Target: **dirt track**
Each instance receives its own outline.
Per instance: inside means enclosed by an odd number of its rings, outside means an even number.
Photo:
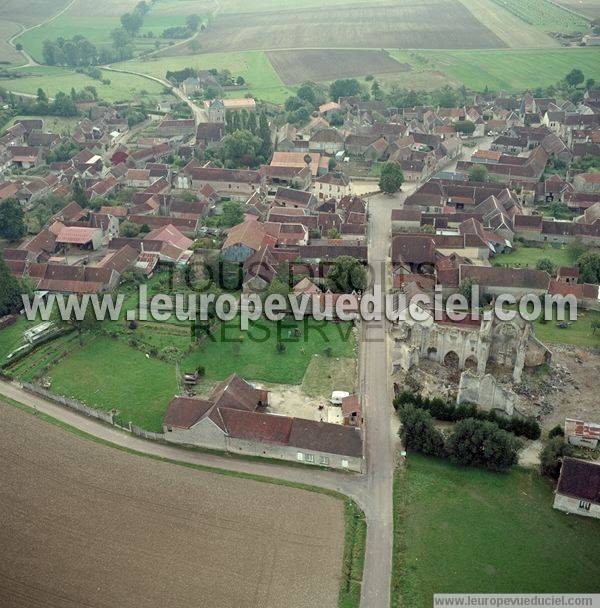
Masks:
[[[343,503],[322,495],[184,468],[135,456],[82,439],[7,405],[0,406],[0,606],[54,608],[97,607],[250,608],[336,606],[343,545]]]

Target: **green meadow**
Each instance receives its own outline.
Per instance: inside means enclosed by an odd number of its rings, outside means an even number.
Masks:
[[[94,86],[100,98],[110,102],[137,100],[144,96],[155,98],[160,96],[163,92],[162,85],[142,77],[107,71],[102,72],[104,79],[110,80],[110,84],[105,84],[86,75],[78,73],[70,68],[37,66],[18,69],[18,73],[23,76],[15,78],[1,79],[0,84],[3,88],[16,92],[35,95],[40,87],[51,97],[60,91],[68,93],[73,87],[78,90],[88,86]]]
[[[550,480],[541,477],[536,470],[514,470],[506,475],[456,466],[444,461],[409,453],[405,471],[398,473],[395,485],[394,578],[392,589],[392,607],[431,608],[434,593],[592,593],[600,591],[600,563],[597,558],[597,548],[600,541],[600,526],[593,519],[568,515],[553,509],[553,488]]]
[[[555,83],[576,67],[581,69],[587,78],[600,79],[600,48],[582,48],[560,49],[520,50],[507,49],[501,50],[409,51],[391,51],[391,55],[400,62],[410,63],[414,69],[426,73],[442,73],[455,85],[465,85],[468,89],[482,91],[487,87],[491,90],[521,91],[548,86]],[[402,84],[403,75],[393,78]],[[411,73],[406,73],[409,78]]]

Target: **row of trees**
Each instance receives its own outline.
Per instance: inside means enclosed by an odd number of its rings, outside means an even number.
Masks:
[[[136,5],[132,12],[126,13],[120,17],[121,27],[110,32],[112,47],[103,46],[99,48],[82,35],[76,35],[71,38],[59,37],[55,40],[45,40],[42,49],[44,61],[47,65],[82,67],[104,64],[133,57],[133,50],[132,39],[136,36],[143,25],[145,15],[150,11],[150,5],[143,0]],[[152,0],[149,4],[153,4],[156,0]]]
[[[480,411],[474,404],[455,405],[440,398],[427,398],[407,390],[394,397],[394,406],[397,410],[406,404],[429,412],[434,419],[447,422],[456,422],[463,419],[472,418],[495,423],[502,429],[516,435],[525,437],[532,440],[537,440],[541,435],[540,425],[534,417],[511,416],[501,416],[493,412]]]
[[[429,455],[449,459],[456,464],[479,467],[497,471],[505,471],[517,464],[521,442],[513,435],[501,429],[493,422],[469,418],[457,422],[448,437],[435,427],[431,413],[407,403],[398,409],[402,425],[401,434],[408,449]]]

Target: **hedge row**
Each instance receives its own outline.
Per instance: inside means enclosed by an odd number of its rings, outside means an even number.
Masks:
[[[394,396],[394,406],[396,410],[403,405],[411,404],[418,408],[428,411],[433,418],[442,421],[455,422],[469,418],[493,422],[504,430],[528,439],[537,440],[541,435],[540,425],[534,417],[511,416],[504,416],[492,411],[488,412],[479,410],[474,404],[455,405],[447,402],[440,398],[426,398],[419,394],[408,391],[404,391]]]

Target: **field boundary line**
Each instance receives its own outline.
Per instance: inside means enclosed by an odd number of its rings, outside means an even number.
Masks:
[[[69,424],[35,408],[2,395],[2,401],[9,406],[14,407],[85,440],[94,442],[109,448],[115,449],[134,456],[146,458],[167,464],[189,468],[204,472],[243,479],[273,485],[283,486],[328,496],[343,503],[344,545],[342,557],[343,569],[341,574],[338,592],[339,603],[345,595],[351,583],[362,581],[364,569],[364,556],[365,546],[364,539],[356,538],[357,530],[350,527],[347,515],[349,509],[364,521],[368,532],[368,520],[364,510],[355,497],[350,496],[339,490],[280,478],[223,468],[214,467],[140,451],[126,446],[117,444]],[[352,568],[346,572],[344,562],[349,556],[352,562]],[[354,572],[355,563],[361,564],[362,568],[361,572]],[[355,549],[358,540],[360,544],[360,550],[357,556]],[[359,608],[360,601],[351,608]]]

